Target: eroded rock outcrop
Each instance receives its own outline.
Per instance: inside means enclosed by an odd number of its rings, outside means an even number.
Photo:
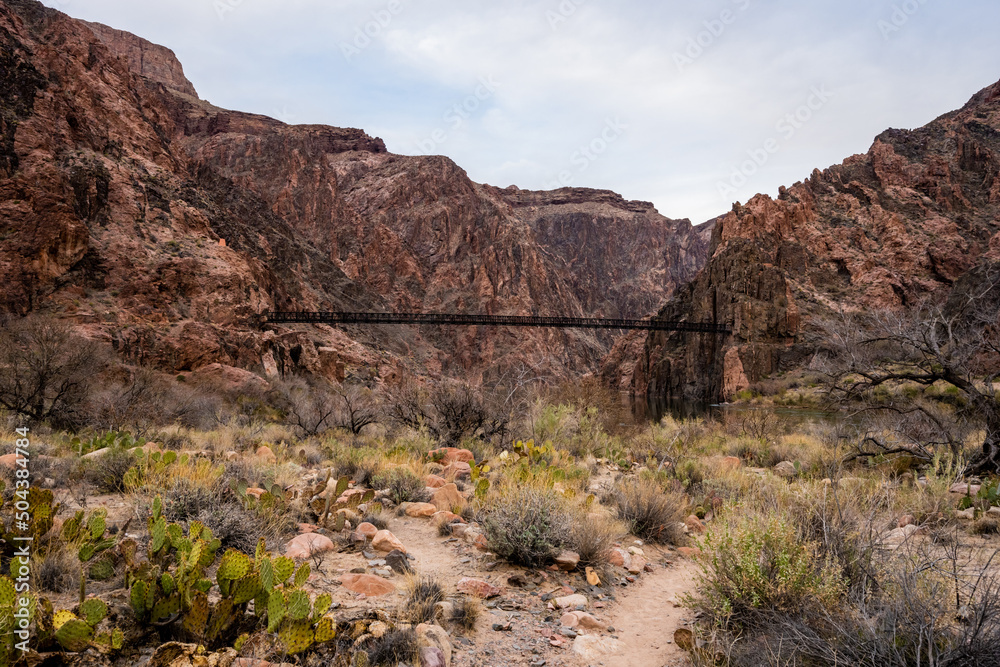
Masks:
[[[773,373],[804,366],[816,350],[808,335],[818,318],[840,309],[905,308],[933,293],[949,291],[959,278],[980,262],[1000,259],[1000,83],[977,94],[965,107],[914,131],[890,130],[879,136],[867,154],[850,157],[843,164],[813,173],[808,180],[781,191],[777,200],[759,194],[744,205],[738,204],[714,226],[709,263],[693,283],[681,289],[659,315],[666,318],[732,324],[733,336],[650,334],[630,376],[634,392],[656,397],[722,401]],[[610,382],[620,376],[621,360],[612,358],[603,371]]]

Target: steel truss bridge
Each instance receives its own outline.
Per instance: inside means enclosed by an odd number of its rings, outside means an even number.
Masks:
[[[286,311],[282,312],[269,312],[262,315],[262,324],[403,324],[445,326],[478,326],[595,329],[665,331],[727,335],[731,331],[727,325],[697,322],[669,321],[653,319],[619,319],[486,315],[444,314],[320,312]]]

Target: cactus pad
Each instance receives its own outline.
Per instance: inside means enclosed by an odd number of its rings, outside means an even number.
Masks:
[[[285,556],[280,556],[273,561],[274,575],[274,585],[283,584],[291,576],[295,569],[295,564],[293,560]]]
[[[297,621],[304,619],[309,615],[311,605],[309,597],[305,591],[299,590],[293,590],[288,594],[287,607],[287,615],[289,619]]]
[[[107,616],[108,608],[106,603],[99,599],[95,598],[91,598],[83,602],[79,607],[79,614],[91,627],[95,627]]]
[[[98,510],[92,514],[88,522],[88,529],[91,535],[91,539],[96,541],[103,537],[106,530],[106,511]]]
[[[233,603],[237,605],[244,604],[255,598],[260,591],[261,587],[259,575],[252,573],[236,582],[232,590],[232,597]]]
[[[332,615],[328,616],[323,616],[316,625],[315,630],[315,641],[319,643],[331,641],[336,637],[336,621]]]
[[[296,570],[294,582],[295,587],[301,587],[307,582],[311,573],[311,569],[309,563],[305,563]]]
[[[141,617],[149,610],[146,603],[148,592],[148,585],[142,581],[136,581],[133,585],[130,592],[130,602],[134,612]]]
[[[233,549],[229,549],[223,556],[216,574],[216,578],[220,582],[224,580],[228,580],[233,581],[241,579],[247,575],[251,569],[251,561],[249,557],[242,553]]]
[[[183,621],[183,627],[189,632],[199,637],[204,634],[207,624],[209,616],[209,604],[206,594],[196,594],[192,597],[191,606]]]
[[[284,596],[282,593],[275,591],[269,596],[267,609],[268,613],[268,632],[274,632],[284,618],[287,612]]]
[[[79,652],[84,650],[89,647],[90,641],[93,635],[93,631],[90,625],[78,619],[74,618],[66,621],[57,629],[55,637],[58,643],[65,649],[72,652]]]
[[[314,640],[314,634],[309,622],[304,620],[297,621],[288,621],[282,625],[279,636],[287,651],[291,655],[301,652],[311,646]]]
[[[170,573],[163,573],[160,580],[160,586],[166,596],[171,596],[176,590],[176,583],[173,577]]]
[[[235,619],[236,615],[234,611],[234,606],[231,600],[227,599],[223,599],[217,603],[213,612],[212,612],[209,624],[207,638],[212,641],[216,638],[230,626]]]
[[[158,552],[166,545],[167,527],[165,517],[159,516],[152,524],[150,531],[152,539],[150,549],[152,553]]]
[[[78,618],[72,612],[65,610],[59,610],[53,614],[53,628],[57,630],[68,621]]]
[[[171,616],[180,612],[181,606],[181,600],[179,594],[174,594],[172,596],[158,600],[152,607],[151,620],[155,623],[163,621]]]
[[[315,598],[314,603],[314,618],[323,617],[329,609],[332,603],[332,599],[331,595],[327,593],[323,593]]]

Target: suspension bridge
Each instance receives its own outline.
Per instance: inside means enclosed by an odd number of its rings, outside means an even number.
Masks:
[[[731,332],[729,326],[721,324],[650,319],[622,319],[489,315],[413,313],[329,312],[281,311],[263,313],[262,324],[328,324],[341,325],[364,324],[379,324],[386,325],[403,324],[441,326],[479,326],[592,329],[665,331],[727,335]]]

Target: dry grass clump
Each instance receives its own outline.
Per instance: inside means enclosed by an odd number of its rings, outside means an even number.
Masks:
[[[414,625],[433,622],[435,615],[435,606],[439,603],[444,601],[445,597],[443,588],[437,580],[429,576],[410,577],[407,583],[407,597],[403,604],[403,616]]]
[[[637,480],[623,480],[612,490],[607,499],[614,508],[619,519],[629,526],[629,530],[638,537],[651,542],[678,544],[684,540],[684,534],[681,523],[687,514],[687,503],[682,493],[664,491],[660,485],[651,480],[641,479]]]
[[[470,633],[475,631],[477,623],[482,614],[483,608],[481,602],[477,599],[473,597],[463,595],[456,598],[452,604],[452,609],[447,620],[464,633]]]
[[[581,511],[574,518],[567,542],[567,547],[580,555],[580,565],[599,567],[607,564],[614,545],[626,535],[629,531],[628,527],[618,520],[604,513],[594,512],[589,513]]]
[[[416,633],[412,628],[390,630],[380,638],[373,638],[367,649],[369,664],[378,666],[395,667],[401,663],[411,664],[416,661],[419,648]]]
[[[491,551],[508,562],[529,567],[538,567],[546,564],[568,543],[572,525],[572,514],[563,499],[554,490],[527,486],[511,486],[500,490],[490,498],[481,514],[480,520]]]
[[[42,591],[57,593],[66,593],[78,588],[80,573],[80,563],[75,553],[66,548],[52,548],[37,558],[32,570],[37,573],[37,584]]]

